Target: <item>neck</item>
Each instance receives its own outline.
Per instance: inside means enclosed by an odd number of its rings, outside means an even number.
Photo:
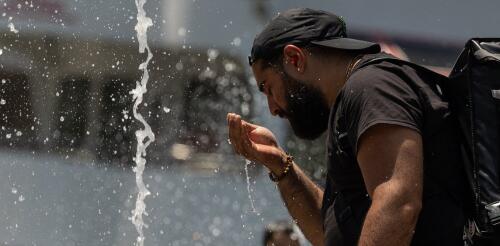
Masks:
[[[324,93],[328,103],[329,107],[332,107],[335,102],[338,93],[345,83],[347,79],[347,70],[353,67],[357,60],[356,55],[347,54],[343,54],[327,59],[325,63],[325,61],[319,61],[313,65],[317,67],[318,75],[319,75],[317,80],[319,87]]]

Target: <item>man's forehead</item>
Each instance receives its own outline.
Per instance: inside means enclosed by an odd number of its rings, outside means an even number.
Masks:
[[[263,79],[262,77],[266,74],[266,70],[268,69],[263,69],[261,60],[252,64],[252,70],[255,78],[259,83],[259,79],[261,80]]]
[[[274,65],[264,63],[268,61],[262,61],[260,60],[252,64],[252,69],[255,76],[256,74],[263,75],[269,75],[269,74],[277,71],[276,66]]]
[[[267,68],[262,69],[264,68],[261,65],[260,60],[259,62],[253,63],[252,66],[253,73],[255,80],[255,82],[258,87],[259,91],[264,92],[264,85],[269,79],[269,69]]]
[[[257,70],[262,70],[262,60],[257,60],[259,61],[255,61],[254,64],[253,62],[251,66],[254,71]]]

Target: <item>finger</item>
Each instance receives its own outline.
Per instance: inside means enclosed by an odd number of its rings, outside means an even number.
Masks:
[[[229,122],[229,137],[233,148],[236,153],[239,154],[238,149],[238,130],[236,126],[236,121],[235,116],[234,114],[230,114],[228,118]]]
[[[234,114],[235,113],[228,112],[226,118],[228,126],[229,126],[230,120]]]
[[[235,142],[235,147],[236,147],[239,154],[241,155],[245,154],[243,152],[242,136],[241,134],[242,128],[242,121],[240,116],[236,114],[234,114],[234,132],[236,141]]]
[[[235,133],[236,143],[235,143],[238,153],[246,157],[247,152],[246,154],[244,143],[245,136],[242,134],[243,130],[243,123],[244,121],[242,120],[240,115],[236,114],[234,114],[234,119]]]
[[[232,134],[232,130],[231,123],[232,113],[228,113],[226,117],[227,124],[228,128],[228,137],[230,141],[230,145],[233,137]]]
[[[243,121],[241,127],[241,133],[240,131],[241,137],[241,144],[242,150],[246,155],[244,156],[248,157],[252,156],[252,155],[254,152],[253,144],[250,139],[249,137],[249,133],[252,129],[251,126],[249,126],[247,122]]]

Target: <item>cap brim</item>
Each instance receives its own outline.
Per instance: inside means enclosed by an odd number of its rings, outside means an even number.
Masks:
[[[375,53],[380,52],[380,46],[376,43],[361,40],[346,38],[338,38],[334,39],[318,41],[313,41],[310,43],[322,46],[328,47],[345,50],[360,51],[372,53]]]

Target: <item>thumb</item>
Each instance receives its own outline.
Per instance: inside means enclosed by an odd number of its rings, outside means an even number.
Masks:
[[[247,133],[252,131],[259,127],[258,125],[252,124],[246,121],[243,121],[242,119],[242,123],[244,128],[247,132]]]
[[[247,122],[243,121],[242,120],[242,124],[243,134],[245,134],[245,139],[251,140],[249,139],[251,139],[251,135],[250,133],[255,129],[257,128],[255,127],[251,124]]]

